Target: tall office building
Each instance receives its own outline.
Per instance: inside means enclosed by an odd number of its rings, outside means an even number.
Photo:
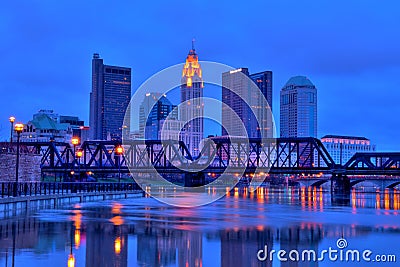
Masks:
[[[253,74],[248,75],[258,87],[261,91],[268,103],[272,112],[272,71],[266,71],[257,73]]]
[[[163,123],[169,114],[169,119],[176,120],[178,119],[178,113],[175,105],[172,104],[166,97],[160,93],[147,93],[144,98],[140,106],[139,117],[139,128],[140,136],[148,140],[159,140],[160,132],[162,128]]]
[[[285,86],[281,89],[280,96],[280,137],[317,137],[317,90],[313,83],[306,77],[302,76],[296,76],[289,79]]]
[[[199,144],[203,137],[203,131],[204,123],[203,119],[204,109],[204,105],[202,100],[203,94],[203,88],[204,86],[202,76],[202,70],[198,61],[198,57],[192,43],[192,48],[189,52],[182,72],[181,85],[181,103],[179,110],[180,116],[180,120],[185,122],[185,124],[180,138],[187,146],[192,155],[196,157],[199,153]]]
[[[103,63],[103,59],[100,58],[99,54],[95,53],[92,60],[92,90],[90,94],[90,114],[89,118],[90,134],[90,138],[96,140],[104,140],[109,139],[114,140],[118,140],[122,138],[122,130],[125,129],[129,132],[129,125],[123,125],[124,117],[126,111],[129,117],[130,112],[127,112],[131,95],[131,69],[124,67],[105,65]]]
[[[228,135],[227,128],[230,136],[247,136],[251,138],[272,137],[273,133],[272,128],[272,71],[267,71],[254,74],[250,74],[247,68],[241,68],[229,71],[222,74],[222,102],[227,105],[222,107],[222,135]],[[242,121],[247,134],[243,132],[243,128],[231,114],[229,108],[233,110]],[[266,100],[268,107],[262,99],[262,95]],[[242,99],[247,99],[247,103]]]

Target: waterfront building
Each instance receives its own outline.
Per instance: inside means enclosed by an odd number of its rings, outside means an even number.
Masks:
[[[61,117],[52,110],[39,110],[39,112],[33,115],[33,119],[24,124],[24,129],[20,137],[22,142],[47,142],[51,141],[64,142],[69,142],[73,135],[73,127],[70,123],[66,122],[61,122]]]
[[[288,81],[281,90],[280,95],[280,137],[317,137],[317,90],[314,84],[305,76],[296,76],[289,79]]]
[[[250,74],[247,68],[241,68],[229,71],[222,74],[222,102],[227,105],[222,107],[222,136],[228,135],[227,129],[229,129],[229,135],[234,136],[247,136],[251,138],[272,137],[273,133],[272,128],[272,72],[268,71],[252,74]],[[241,120],[248,134],[243,132],[243,127],[238,123],[236,118],[231,115],[229,108],[235,112]],[[268,104],[266,107],[260,96],[264,96]],[[257,87],[261,92],[253,92]],[[256,115],[259,119],[259,123],[257,122]],[[247,99],[248,104],[243,99]]]
[[[160,93],[156,93],[147,93],[144,98],[140,106],[139,115],[139,127],[140,137],[149,140],[158,140],[160,137],[160,133],[162,129],[164,120],[169,116],[169,119],[176,120],[178,119],[178,111],[176,108],[176,106],[171,103],[166,96]]]
[[[203,96],[203,90],[204,86],[202,76],[202,70],[198,60],[198,56],[196,52],[193,43],[192,48],[188,54],[183,68],[181,82],[181,104],[179,110],[180,120],[185,123],[181,133],[180,138],[187,146],[192,156],[197,156],[199,153],[199,146],[200,142],[203,138],[204,132],[204,106],[202,98]]]
[[[373,152],[377,149],[375,145],[371,144],[370,140],[365,137],[350,136],[332,135],[326,135],[320,139],[321,141],[333,159],[335,163],[340,164],[345,164],[355,153],[360,152]]]
[[[131,94],[131,68],[117,66],[105,65],[103,63],[103,59],[100,58],[99,54],[95,53],[92,60],[92,90],[90,94],[90,114],[89,118],[90,134],[90,138],[94,140],[104,140],[108,139],[115,140],[120,140],[122,137],[122,131],[126,130],[128,134],[129,128],[130,114],[127,110],[129,105]],[[126,123],[124,124],[125,111],[127,115]]]
[[[65,116],[61,115],[60,117],[59,115],[59,122],[62,123],[68,123],[71,127],[73,132],[73,136],[76,136],[81,137],[81,132],[84,128],[84,121],[80,120],[79,119],[77,116]]]
[[[64,142],[70,142],[71,138],[75,136],[79,137],[82,142],[88,139],[88,131],[89,127],[84,125],[84,121],[80,120],[78,116],[70,116],[60,115],[56,113],[52,110],[40,110],[35,114],[33,115],[33,119],[29,121],[24,125],[24,129],[20,137],[22,142],[47,142],[51,141]]]

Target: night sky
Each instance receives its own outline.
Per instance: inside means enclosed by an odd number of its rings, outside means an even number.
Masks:
[[[318,137],[328,134],[357,135],[369,137],[380,151],[394,150],[400,151],[398,137],[400,129],[400,3],[396,1],[264,1],[156,1],[37,1],[4,1],[0,9],[1,100],[0,119],[0,141],[9,137],[9,115],[15,115],[18,121],[27,122],[38,109],[54,109],[57,113],[65,115],[77,115],[88,124],[89,110],[89,95],[91,88],[91,60],[93,52],[98,52],[106,64],[132,67],[132,91],[153,74],[171,65],[184,62],[194,36],[200,60],[214,61],[237,67],[248,67],[251,73],[267,70],[274,71],[273,91],[274,101],[273,105],[275,120],[279,122],[279,90],[291,76],[302,75],[308,76],[318,89]]]

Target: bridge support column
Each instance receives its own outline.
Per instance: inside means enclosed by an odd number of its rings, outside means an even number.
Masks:
[[[204,173],[200,172],[198,173],[185,173],[184,176],[184,186],[187,187],[196,187],[205,185],[205,177]]]
[[[349,205],[350,203],[350,193],[351,189],[350,180],[347,175],[339,174],[333,174],[331,178],[331,196],[332,204],[335,205]]]

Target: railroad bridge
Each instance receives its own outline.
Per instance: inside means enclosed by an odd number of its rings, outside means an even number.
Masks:
[[[400,184],[400,152],[390,153],[386,152],[356,153],[348,162],[343,165],[336,164],[319,139],[313,138],[291,138],[256,139],[213,137],[205,139],[201,147],[200,157],[193,158],[184,143],[180,141],[136,140],[120,142],[114,141],[85,141],[77,148],[68,143],[52,142],[24,142],[20,144],[21,153],[30,153],[42,155],[40,166],[42,174],[54,174],[66,178],[71,172],[78,173],[91,173],[104,175],[122,173],[122,174],[157,173],[163,176],[184,174],[184,185],[189,186],[196,186],[204,184],[206,178],[211,174],[213,178],[226,174],[232,177],[242,177],[249,176],[254,180],[261,182],[268,176],[281,175],[295,175],[295,180],[306,185],[320,186],[328,181],[332,183],[332,188],[340,192],[348,192],[353,185],[365,181],[370,181],[385,187],[391,188]],[[0,151],[15,152],[16,148],[15,143],[0,143]],[[116,148],[122,146],[124,151],[122,155],[117,154]],[[75,153],[78,149],[82,152],[80,157]]]

